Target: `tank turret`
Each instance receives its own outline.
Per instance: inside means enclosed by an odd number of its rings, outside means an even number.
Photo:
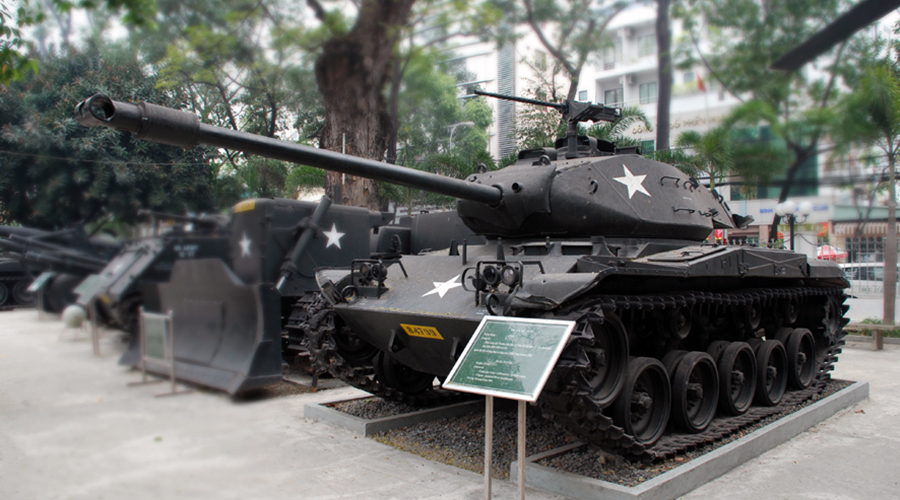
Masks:
[[[612,143],[575,135],[578,122],[589,120],[614,121],[621,115],[616,108],[572,101],[560,104],[529,100],[523,101],[557,107],[569,124],[569,133],[556,147],[522,151],[516,164],[497,171],[485,171],[461,180],[200,123],[196,115],[147,103],[133,104],[116,101],[102,95],[96,95],[77,105],[75,117],[82,125],[107,127],[131,132],[141,139],[188,148],[201,144],[230,149],[353,175],[367,177],[459,198],[458,211],[465,224],[475,232],[490,237],[517,238],[541,236],[584,238],[600,235],[612,237],[667,238],[702,241],[715,229],[737,227],[747,222],[744,218],[734,217],[721,197],[674,167],[642,157],[633,149],[619,150]]]

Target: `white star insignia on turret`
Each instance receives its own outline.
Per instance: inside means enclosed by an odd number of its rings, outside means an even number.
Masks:
[[[457,276],[446,282],[433,282],[435,289],[424,294],[423,297],[436,293],[441,298],[451,289],[462,286],[462,283],[455,282],[460,278],[461,275],[457,275]]]
[[[244,232],[243,239],[238,242],[241,248],[241,257],[251,257],[250,248],[252,241],[247,236]]]
[[[642,182],[646,177],[646,175],[639,175],[635,176],[624,164],[623,167],[625,176],[613,178],[616,181],[625,185],[628,190],[629,200],[632,199],[633,195],[637,192],[643,193],[649,197],[652,197],[648,191],[642,186]]]
[[[338,232],[336,228],[336,224],[333,225],[330,231],[324,231],[323,233],[328,239],[325,249],[334,244],[338,249],[342,249],[341,248],[340,238],[346,233]]]

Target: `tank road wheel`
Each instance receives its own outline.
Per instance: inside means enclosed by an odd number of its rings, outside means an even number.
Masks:
[[[681,340],[685,339],[690,332],[693,324],[693,318],[691,309],[689,307],[669,308],[659,317],[660,325],[660,329],[670,338]]]
[[[12,295],[13,299],[20,305],[30,305],[33,301],[34,297],[33,293],[27,290],[31,283],[31,280],[20,280],[13,286]]]
[[[645,446],[652,446],[661,436],[666,428],[671,406],[671,396],[668,376],[661,362],[652,358],[640,357],[631,359],[628,363],[624,386],[619,396],[613,404],[613,418],[616,424],[624,428],[626,433],[632,435],[637,442]]]
[[[783,344],[777,340],[768,340],[755,346],[755,352],[757,364],[757,386],[755,400],[758,404],[765,406],[775,406],[780,402],[785,392],[787,384],[787,356]]]
[[[421,393],[433,387],[435,376],[417,371],[392,359],[383,352],[379,351],[375,358],[375,368],[376,378],[385,385],[399,391],[409,394],[416,394]]]
[[[617,316],[613,314],[606,314],[603,319],[592,317],[587,320],[586,325],[593,335],[593,345],[583,348],[590,359],[589,383],[592,390],[591,399],[601,407],[609,406],[614,401],[621,391],[625,383],[628,358],[628,341],[624,326]]]
[[[787,372],[788,384],[795,389],[804,389],[810,386],[814,380],[817,369],[815,341],[810,330],[803,328],[798,328],[791,331],[785,343],[787,358]]]
[[[697,351],[693,351],[683,356],[677,365],[671,378],[672,392],[672,418],[677,428],[686,432],[693,433],[703,432],[710,424],[715,416],[719,394],[719,383],[716,363],[708,353]]]
[[[722,352],[717,364],[720,387],[719,408],[724,412],[731,415],[740,415],[746,412],[752,404],[756,386],[756,360],[753,351],[749,345],[743,342],[732,342]]]
[[[0,306],[2,306],[6,304],[9,298],[9,291],[5,283],[1,282],[0,283]]]

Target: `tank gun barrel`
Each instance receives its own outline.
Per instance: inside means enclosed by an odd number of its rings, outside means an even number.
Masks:
[[[422,171],[329,151],[234,130],[203,124],[194,114],[148,103],[133,104],[113,100],[106,96],[98,94],[78,104],[75,109],[76,120],[85,127],[101,126],[130,132],[140,139],[188,148],[202,144],[315,167],[356,176],[361,176],[492,205],[499,204],[503,194],[499,188],[442,176]]]

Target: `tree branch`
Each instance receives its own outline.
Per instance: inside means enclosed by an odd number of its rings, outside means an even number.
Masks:
[[[524,4],[526,8],[527,18],[529,24],[541,42],[548,51],[570,74],[574,74],[574,69],[562,52],[552,45],[545,35],[535,19],[531,2],[531,0],[524,0]]]
[[[705,67],[710,73],[722,86],[727,92],[736,98],[741,102],[745,102],[744,99],[730,89],[718,74],[711,66],[700,49],[698,41],[693,30],[690,30],[691,39],[695,48]]]
[[[313,10],[315,15],[317,19],[324,22],[325,20],[326,12],[324,8],[321,3],[317,0],[306,0],[308,6]]]

